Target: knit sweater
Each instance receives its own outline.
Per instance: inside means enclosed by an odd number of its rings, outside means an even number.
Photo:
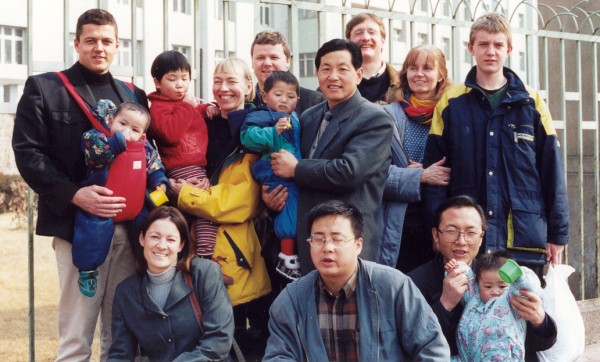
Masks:
[[[153,302],[161,309],[163,309],[173,283],[176,272],[176,268],[172,267],[161,273],[155,274],[149,270],[147,271],[148,279],[148,293]]]

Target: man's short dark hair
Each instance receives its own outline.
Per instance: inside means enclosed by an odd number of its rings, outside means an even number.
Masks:
[[[118,40],[118,29],[116,21],[111,13],[105,10],[101,9],[90,9],[81,14],[77,21],[75,39],[80,40],[79,38],[83,31],[83,26],[88,24],[101,25],[112,25],[115,30],[115,35]]]
[[[269,93],[272,88],[277,82],[282,82],[286,84],[295,86],[296,90],[296,93],[299,97],[299,83],[296,77],[292,73],[285,71],[274,71],[265,79],[264,86],[264,91]]]
[[[154,60],[151,67],[151,76],[156,79],[160,82],[163,76],[169,72],[181,70],[186,71],[191,78],[191,66],[188,60],[185,55],[175,50],[168,50],[170,51],[165,51],[158,55]]]
[[[465,195],[459,195],[447,199],[442,202],[437,209],[435,213],[434,220],[434,226],[438,228],[441,220],[441,216],[443,212],[449,209],[454,208],[472,207],[477,211],[481,219],[482,229],[484,232],[487,228],[487,222],[482,208],[475,199],[469,196]]]
[[[353,42],[341,39],[332,39],[321,46],[317,52],[315,59],[316,70],[318,70],[320,66],[322,57],[329,53],[337,51],[348,51],[350,54],[353,67],[357,70],[362,66],[362,53],[359,46],[354,43]]]
[[[145,131],[149,128],[151,117],[149,112],[146,108],[141,105],[137,103],[131,102],[122,102],[117,108],[112,118],[116,118],[122,111],[126,110],[140,113],[146,118]]]
[[[330,200],[314,206],[308,213],[308,233],[310,234],[313,223],[316,219],[327,216],[341,216],[348,219],[350,221],[355,237],[359,238],[363,236],[364,223],[363,216],[359,209],[353,205],[339,200]]]

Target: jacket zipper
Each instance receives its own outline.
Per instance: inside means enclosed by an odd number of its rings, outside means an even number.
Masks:
[[[508,125],[512,130],[513,138],[514,143],[516,144],[518,143],[518,139],[516,130],[516,126],[512,123]]]
[[[211,175],[210,181],[212,185],[216,185],[219,177],[227,160],[235,154],[238,153],[243,153],[243,149],[241,149],[238,145],[232,152],[223,159],[215,169],[212,176]]]
[[[299,340],[303,351],[305,355],[305,358],[307,362],[309,361],[308,356],[308,354],[301,337],[299,325],[297,324],[296,323],[296,327],[298,335]]]
[[[376,302],[377,318],[377,356],[376,361],[380,361],[380,345],[381,347],[380,340],[380,314],[378,296],[376,290],[373,290],[375,297]]]

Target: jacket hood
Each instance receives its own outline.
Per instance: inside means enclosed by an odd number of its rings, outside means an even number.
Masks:
[[[148,98],[150,101],[154,101],[156,100],[166,102],[176,102],[164,96],[157,91],[148,94]]]
[[[231,133],[233,138],[236,142],[236,144],[240,144],[240,135],[241,129],[247,114],[251,113],[255,110],[255,106],[251,103],[245,103],[245,108],[241,110],[234,111],[229,113],[227,118],[230,128]]]

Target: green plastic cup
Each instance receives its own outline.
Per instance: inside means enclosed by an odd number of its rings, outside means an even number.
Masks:
[[[510,284],[514,282],[523,275],[523,271],[519,265],[515,261],[511,259],[507,259],[504,265],[500,268],[498,272],[502,280]]]

